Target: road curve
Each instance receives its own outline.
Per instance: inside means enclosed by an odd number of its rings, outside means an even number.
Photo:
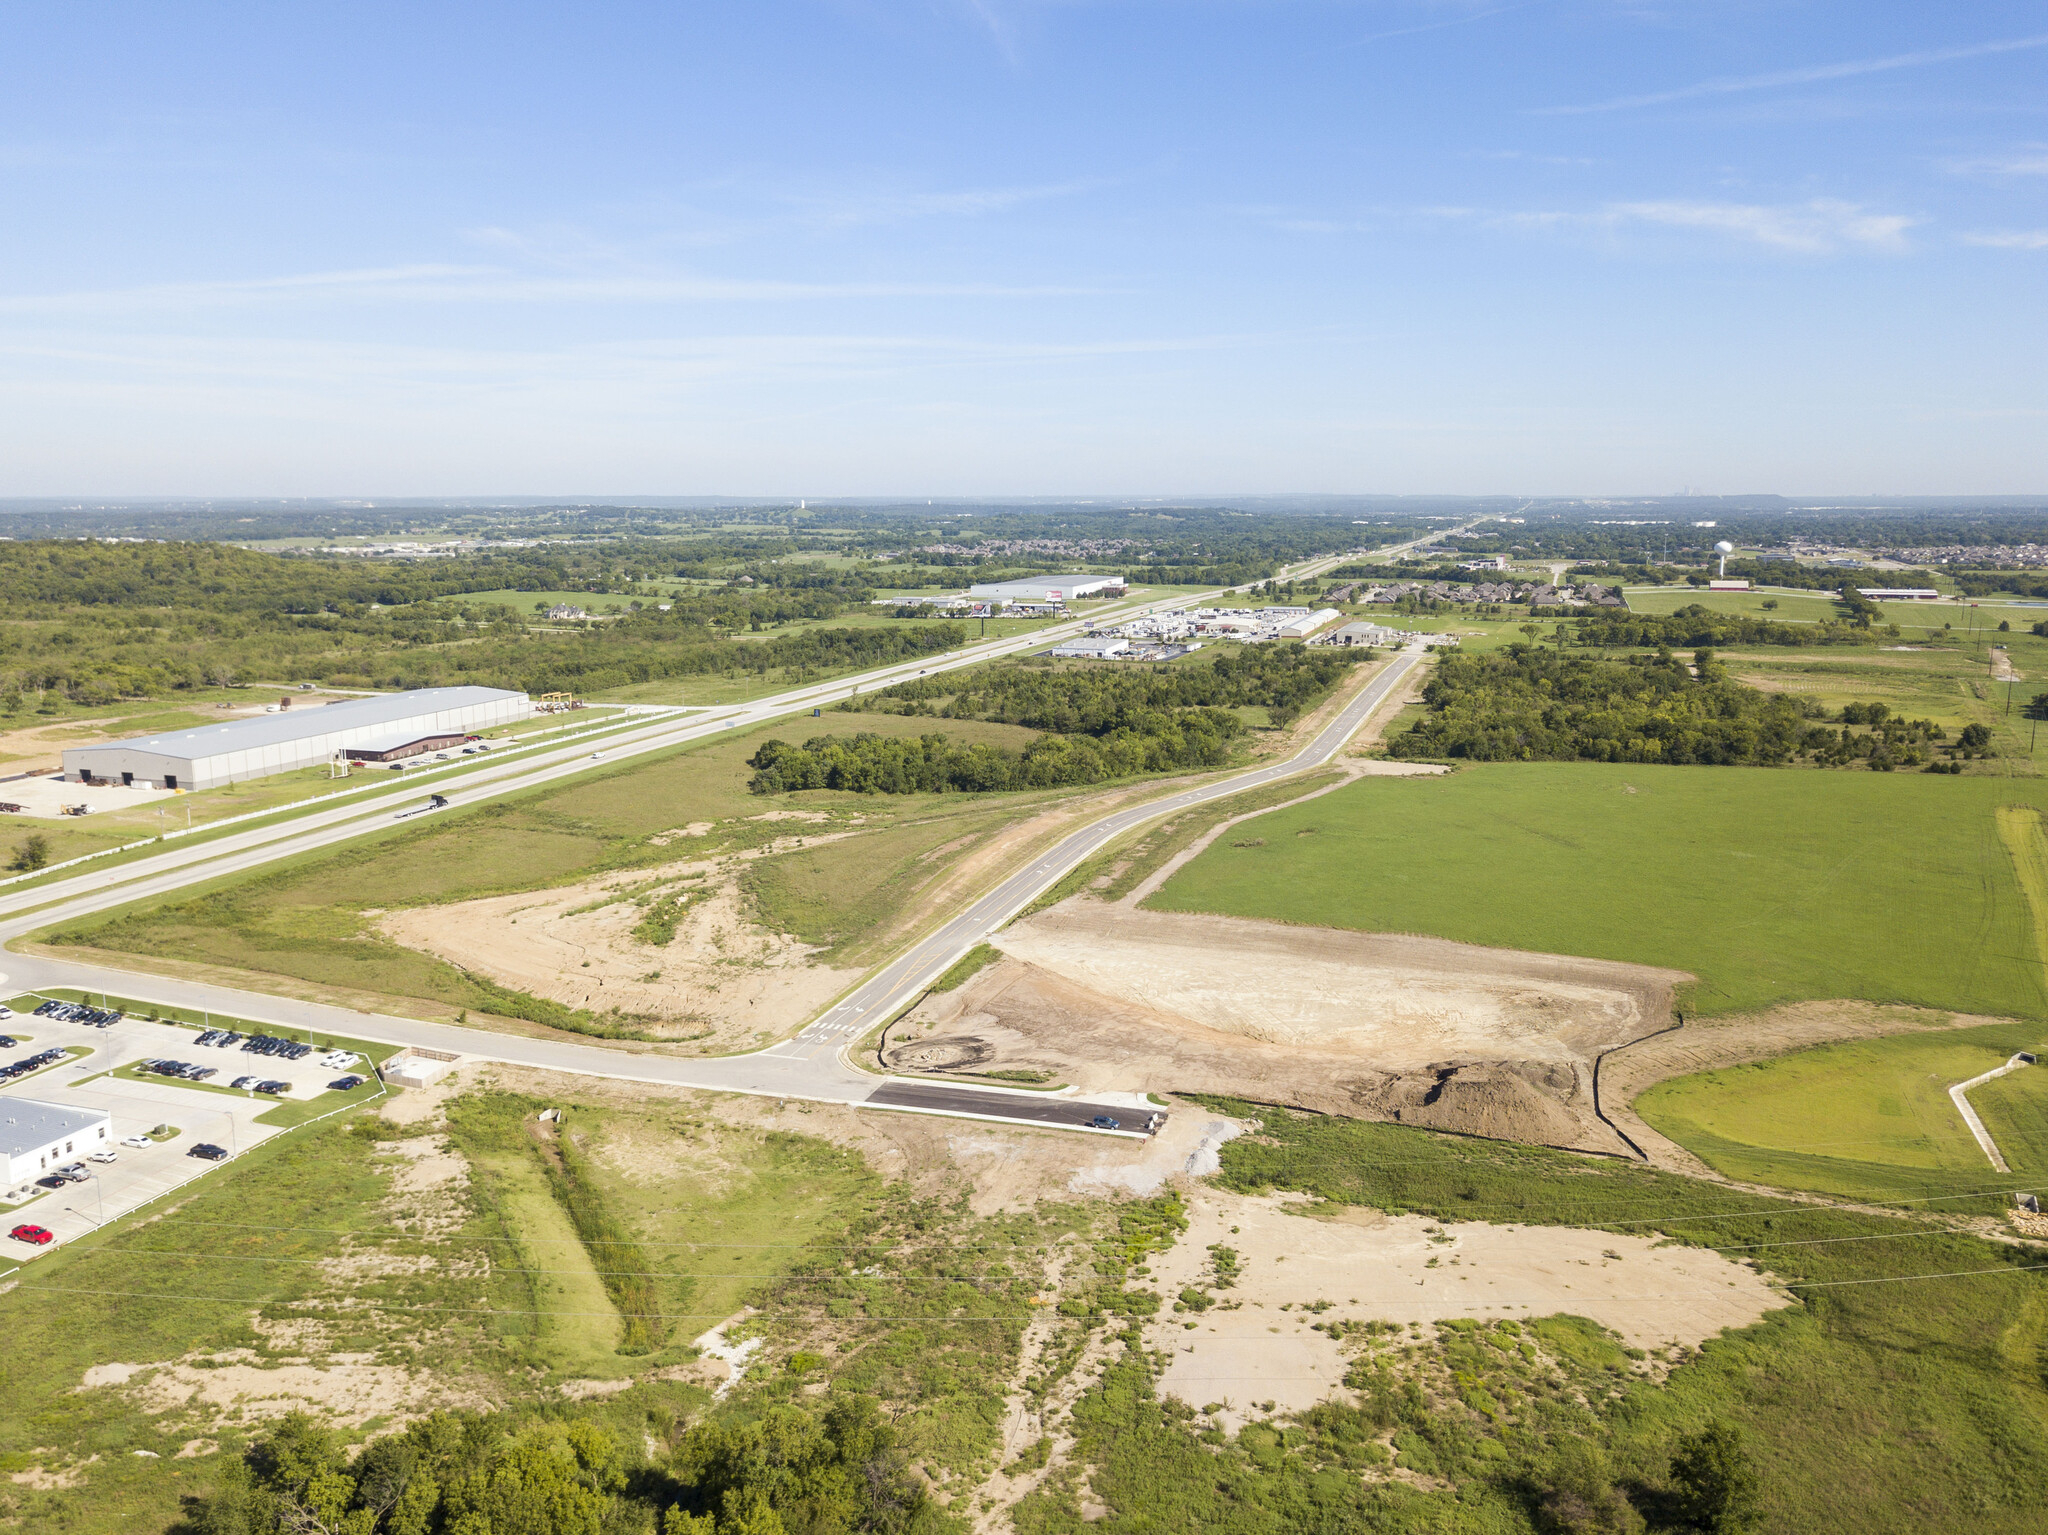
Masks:
[[[1104,1111],[1132,1123],[1130,1111],[1029,1094],[981,1090],[966,1084],[942,1083],[944,1102],[854,1067],[845,1057],[846,1047],[914,999],[952,963],[1112,839],[1147,821],[1312,770],[1329,762],[1424,658],[1419,648],[1397,653],[1300,753],[1287,759],[1112,813],[1063,839],[878,971],[798,1034],[760,1052],[731,1057],[679,1058],[641,1047],[518,1036],[430,1022],[37,955],[6,954],[9,991],[68,989],[146,998],[157,1005],[211,1011],[259,1023],[444,1051],[506,1064],[690,1088],[958,1114],[1084,1128],[1088,1118]],[[12,937],[62,916],[47,908],[0,925],[0,936]],[[93,910],[113,904],[104,894],[65,904]],[[210,865],[201,879],[227,871]],[[132,886],[119,899],[134,899]]]

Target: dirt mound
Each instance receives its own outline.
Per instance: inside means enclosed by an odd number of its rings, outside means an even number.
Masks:
[[[1231,1095],[1448,1131],[1589,1150],[1627,1151],[1594,1113],[1591,1062],[1600,1052],[1651,1031],[1668,1017],[1675,972],[1407,938],[1139,911],[1082,899],[1016,925],[993,940],[1011,955],[957,991],[932,996],[887,1033],[882,1056],[897,1069],[931,1072],[1035,1069],[1087,1092],[1127,1089]]]

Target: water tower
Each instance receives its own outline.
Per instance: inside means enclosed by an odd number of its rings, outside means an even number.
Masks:
[[[1726,540],[1722,540],[1715,543],[1714,550],[1720,557],[1719,571],[1722,579],[1726,579],[1726,562],[1728,555],[1735,551],[1732,543]]]

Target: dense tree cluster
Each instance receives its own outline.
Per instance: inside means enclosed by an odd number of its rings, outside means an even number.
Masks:
[[[1856,620],[1792,624],[1766,619],[1712,611],[1694,603],[1666,616],[1618,610],[1593,611],[1580,620],[1573,635],[1574,643],[1589,646],[1623,648],[1726,646],[1780,646],[1802,648],[1819,646],[1874,644],[1879,632]]]
[[[1129,722],[1100,736],[1046,734],[1019,752],[987,744],[965,745],[940,732],[907,739],[862,732],[849,737],[818,736],[797,746],[778,740],[767,741],[748,762],[756,771],[749,788],[762,794],[811,789],[833,789],[864,793],[985,792],[1096,783],[1139,774],[1218,766],[1228,761],[1230,740],[1244,728],[1234,715],[1211,709],[1133,715]]]
[[[195,1501],[189,1528],[199,1535],[595,1535],[621,1528],[647,1529],[655,1506],[662,1535],[922,1535],[951,1527],[904,1465],[893,1431],[868,1397],[844,1397],[817,1414],[785,1405],[744,1423],[709,1422],[685,1433],[664,1469],[638,1474],[630,1491],[624,1460],[613,1437],[588,1422],[543,1422],[509,1434],[499,1418],[441,1412],[347,1454],[329,1431],[304,1414],[292,1414],[226,1471],[213,1495]]]
[[[1611,660],[1550,652],[1515,644],[1500,653],[1446,656],[1423,693],[1429,712],[1414,728],[1389,742],[1390,755],[1408,758],[1462,758],[1481,761],[1570,760],[1661,763],[1774,764],[1791,760],[1807,727],[1798,702],[1739,684],[1707,655],[1699,659],[1699,675],[1669,652]]]
[[[1282,643],[1245,647],[1235,654],[1217,653],[1213,659],[1149,666],[1081,662],[1068,667],[1037,660],[914,679],[850,701],[846,707],[1010,723],[1058,733],[1103,736],[1133,727],[1141,716],[1171,711],[1264,706],[1275,724],[1289,723],[1367,654],[1357,650]]]
[[[1462,758],[1479,761],[1582,760],[1679,764],[1784,765],[1801,759],[1817,766],[1868,768],[1879,772],[1926,764],[1930,771],[1960,771],[1959,761],[1940,760],[1935,755],[1947,732],[1931,720],[1906,720],[1881,702],[1846,704],[1832,719],[1812,701],[1764,692],[1736,681],[1708,648],[1696,651],[1690,665],[1668,651],[1608,660],[1514,645],[1496,654],[1447,656],[1423,693],[1430,712],[1413,729],[1389,742],[1389,754],[1404,758]],[[1989,748],[1989,730],[1972,724],[1949,751],[1962,758]]]

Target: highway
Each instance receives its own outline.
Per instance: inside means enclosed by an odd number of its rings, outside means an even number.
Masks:
[[[933,980],[1110,840],[1150,820],[1314,769],[1330,761],[1423,658],[1414,649],[1397,655],[1295,756],[1117,811],[1071,833],[875,972],[793,1037],[746,1056],[686,1058],[661,1054],[658,1047],[527,1037],[418,1020],[40,955],[5,953],[7,993],[65,988],[145,998],[156,1005],[214,1012],[258,1023],[443,1051],[505,1064],[695,1088],[1079,1127],[1100,1112],[1133,1123],[1133,1111],[1030,1093],[884,1079],[850,1064],[847,1047],[918,998]],[[39,884],[0,890],[0,947],[40,928],[234,874],[391,827],[393,810],[412,796],[369,796],[369,802],[334,807]],[[605,734],[599,748],[607,765],[837,702],[860,691],[1045,645],[1082,629],[1076,621],[683,719],[672,716]],[[465,805],[527,791],[593,769],[589,739],[487,764],[433,787]],[[1213,602],[1228,592],[1212,592],[1134,605],[1113,614],[1116,619]],[[1288,573],[1303,578],[1358,556],[1346,554],[1310,561]]]
[[[1027,1093],[944,1083],[942,1096],[906,1092],[906,1083],[865,1072],[847,1060],[847,1047],[913,1001],[964,952],[985,939],[1110,840],[1148,821],[1312,770],[1332,760],[1426,654],[1413,648],[1395,655],[1302,750],[1292,757],[1111,813],[1062,839],[872,975],[792,1038],[740,1057],[686,1058],[660,1054],[657,1047],[527,1037],[436,1023],[39,955],[9,953],[5,981],[8,992],[66,989],[145,998],[161,1006],[208,1011],[263,1024],[429,1049],[525,1067],[702,1089],[1080,1127],[1098,1112],[1132,1121],[1132,1112]],[[0,939],[10,940],[50,922],[106,907],[142,893],[131,886],[100,892],[0,922]],[[210,867],[164,874],[172,882],[209,878],[226,871]],[[234,865],[264,861],[259,850],[227,860]]]

